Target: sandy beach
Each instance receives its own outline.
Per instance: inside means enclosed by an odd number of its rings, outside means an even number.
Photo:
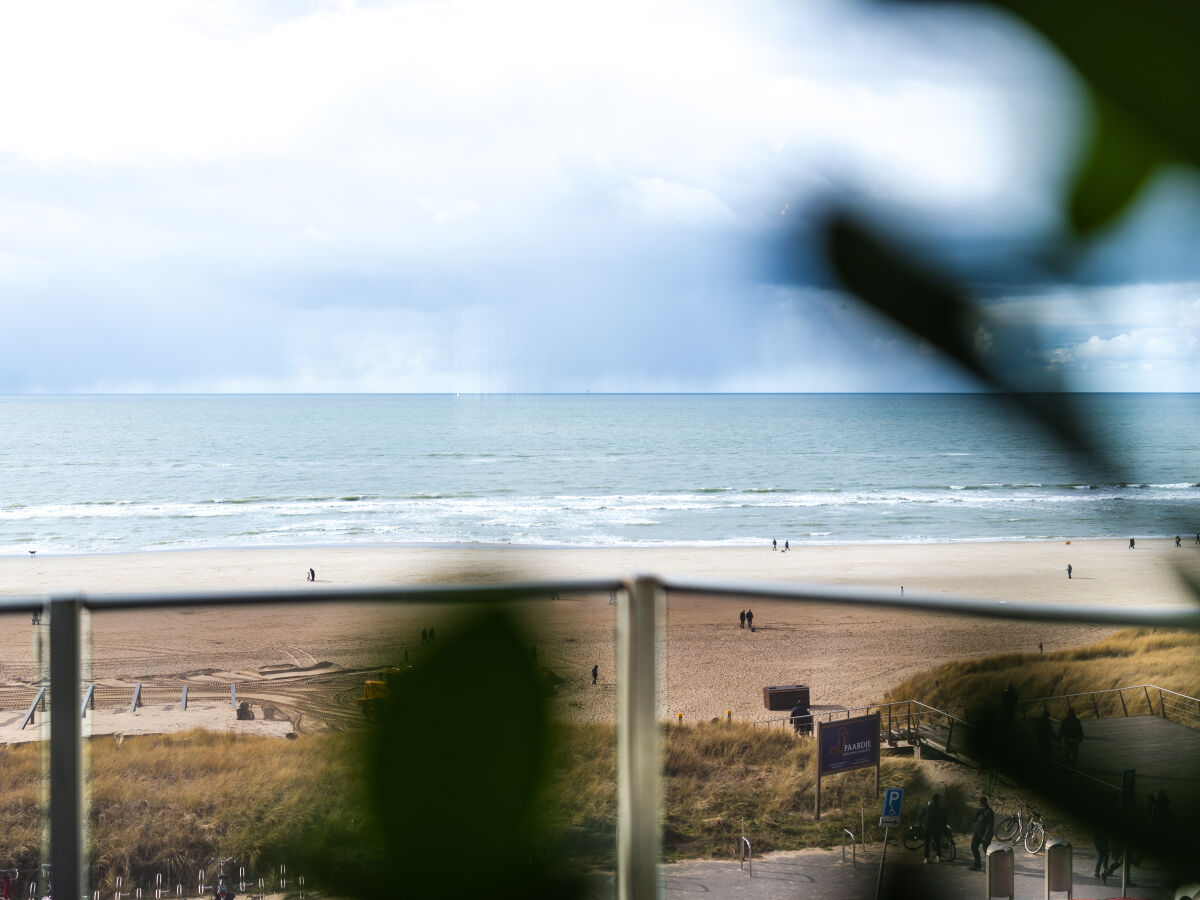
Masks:
[[[1176,549],[1173,540],[1144,540],[1131,552],[1125,540],[804,547],[785,553],[763,548],[559,549],[467,548],[311,548],[0,558],[0,596],[36,596],[79,590],[94,594],[165,591],[298,589],[628,576],[643,573],[699,579],[789,581],[899,590],[1032,602],[1157,605],[1189,602],[1178,575],[1180,566],[1200,579],[1200,547],[1190,541]],[[421,629],[434,627],[441,640],[453,634],[455,611],[427,606],[380,607],[333,603],[295,607],[208,608],[101,613],[90,617],[91,680],[106,689],[88,726],[96,733],[173,730],[195,724],[286,734],[288,724],[262,718],[264,699],[274,697],[299,731],[345,726],[358,715],[353,701],[363,676],[351,671],[422,656]],[[667,600],[665,716],[693,721],[725,715],[748,721],[778,715],[763,708],[762,687],[800,682],[810,686],[814,707],[852,707],[876,701],[903,677],[943,661],[1010,651],[1046,651],[1093,642],[1112,631],[1104,626],[1000,623],[899,610],[775,602],[753,604],[755,631],[737,627],[741,604],[732,600],[671,595]],[[615,608],[606,596],[563,595],[522,604],[539,662],[563,680],[559,693],[563,714],[586,721],[615,718]],[[22,613],[0,615],[0,694],[36,681],[47,630]],[[194,704],[185,713],[175,698],[180,683],[227,693],[232,681],[257,705],[255,723],[235,723],[229,701]],[[25,711],[0,698],[0,742],[14,740]],[[130,713],[129,693],[136,682],[160,686],[155,700]],[[325,692],[321,703],[299,704],[290,688]],[[315,586],[305,580],[310,566],[317,572]],[[600,668],[596,686],[591,684],[591,666]]]

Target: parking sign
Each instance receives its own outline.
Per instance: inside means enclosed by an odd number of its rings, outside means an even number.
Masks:
[[[880,822],[880,827],[898,826],[899,822],[904,792],[902,788],[885,788],[883,795],[883,807]]]

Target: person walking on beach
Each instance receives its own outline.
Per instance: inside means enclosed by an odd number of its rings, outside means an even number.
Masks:
[[[1072,567],[1070,563],[1066,568],[1066,569],[1069,581],[1072,577]]]
[[[786,552],[790,550],[790,544],[789,540],[785,539],[785,543],[784,552]]]
[[[749,628],[753,631],[753,622],[754,614],[749,608],[746,612],[746,623]]]
[[[598,665],[594,665],[591,671],[592,679],[592,684],[595,685],[597,684],[598,672]]]
[[[1131,538],[1129,542],[1129,549],[1135,549],[1135,539]]]
[[[739,627],[744,629],[746,625],[746,610],[743,609],[740,613],[739,618]]]
[[[940,863],[941,840],[946,829],[946,817],[944,808],[941,806],[939,794],[934,793],[931,799],[921,811],[920,818],[925,837],[924,844],[924,862],[929,863],[932,856]]]
[[[988,847],[994,836],[994,811],[990,808],[986,796],[980,796],[978,800],[978,808],[972,823],[972,835],[971,848],[974,858],[972,869],[976,871],[982,870],[981,848],[985,855]]]
[[[1175,538],[1175,544],[1176,548],[1180,548],[1181,546],[1181,540],[1180,536],[1177,535]]]
[[[775,551],[777,550],[777,542],[774,538],[772,541],[772,550]]]

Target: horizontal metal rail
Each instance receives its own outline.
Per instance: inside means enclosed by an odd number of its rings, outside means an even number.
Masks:
[[[1105,717],[1104,709],[1119,710],[1119,716],[1125,717],[1149,714],[1172,720],[1196,729],[1200,729],[1200,699],[1152,684],[1142,684],[1118,688],[1034,698],[1019,702],[1023,717],[1028,718],[1030,710],[1039,707],[1048,711],[1053,707],[1065,704],[1067,709],[1076,710],[1097,719]],[[1126,692],[1132,692],[1132,697],[1127,701]]]
[[[455,605],[527,600],[570,592],[621,595],[618,634],[622,650],[620,702],[618,712],[618,893],[621,898],[657,896],[659,768],[655,695],[659,680],[654,661],[656,633],[661,622],[657,598],[669,593],[929,612],[1006,620],[1136,626],[1200,630],[1200,608],[1188,606],[1108,607],[999,601],[910,592],[903,597],[878,589],[784,583],[709,581],[642,576],[636,579],[585,579],[470,586],[137,594],[66,595],[0,598],[0,614],[50,611],[51,780],[50,803],[51,862],[54,868],[56,892],[67,898],[83,896],[81,738],[80,718],[80,611],[221,606],[370,603],[387,604],[419,603]],[[962,720],[918,703],[915,717],[948,716],[947,722]]]

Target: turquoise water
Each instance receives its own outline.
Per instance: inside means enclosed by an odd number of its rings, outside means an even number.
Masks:
[[[1120,472],[1090,472],[1081,456],[1051,441],[1003,406],[982,395],[530,395],[446,396],[382,395],[0,397],[0,554],[67,553],[253,546],[466,543],[567,546],[764,544],[772,539],[824,543],[1162,536],[1200,531],[1200,395],[1082,395],[1087,421],[1120,463]]]

